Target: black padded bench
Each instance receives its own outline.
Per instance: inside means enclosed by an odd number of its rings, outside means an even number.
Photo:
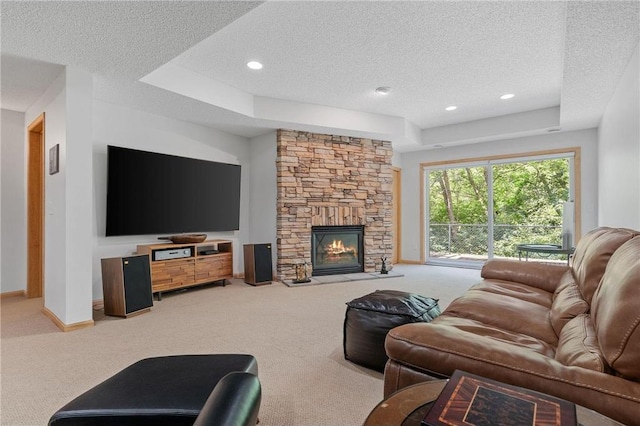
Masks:
[[[49,425],[61,426],[74,425],[110,426],[137,425],[193,425],[201,412],[209,419],[217,419],[215,424],[255,424],[260,404],[261,394],[260,384],[257,378],[258,370],[256,359],[252,355],[238,354],[215,354],[211,355],[184,355],[147,358],[133,364],[74,399],[59,410],[50,418]],[[200,417],[198,424],[213,424]]]

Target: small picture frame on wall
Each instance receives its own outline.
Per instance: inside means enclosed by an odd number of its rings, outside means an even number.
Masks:
[[[59,172],[59,144],[57,144],[50,148],[49,153],[49,174],[51,175],[55,174]]]

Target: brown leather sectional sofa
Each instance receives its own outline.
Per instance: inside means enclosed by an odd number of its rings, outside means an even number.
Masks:
[[[402,325],[391,330],[386,337],[385,347],[389,360],[385,368],[384,385],[385,397],[397,390],[412,384],[449,376],[457,369],[567,399],[629,425],[640,425],[640,232],[622,228],[598,228],[585,235],[578,244],[570,267],[530,262],[491,260],[486,263],[481,274],[484,279],[450,304],[433,322]]]

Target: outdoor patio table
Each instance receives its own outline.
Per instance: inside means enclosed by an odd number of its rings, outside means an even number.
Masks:
[[[567,255],[567,265],[569,264],[570,256],[574,253],[575,249],[574,247],[568,248],[563,248],[559,245],[545,244],[518,244],[517,247],[519,260],[522,260],[522,253],[524,252],[525,256],[525,260],[528,261],[529,257],[529,253],[537,253],[546,254],[548,258],[548,256],[554,254]]]

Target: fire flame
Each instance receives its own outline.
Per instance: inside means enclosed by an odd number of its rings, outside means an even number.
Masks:
[[[351,253],[355,253],[356,249],[353,247],[345,247],[342,241],[340,240],[334,240],[331,244],[327,246],[327,252],[330,254],[339,255],[337,254]]]

